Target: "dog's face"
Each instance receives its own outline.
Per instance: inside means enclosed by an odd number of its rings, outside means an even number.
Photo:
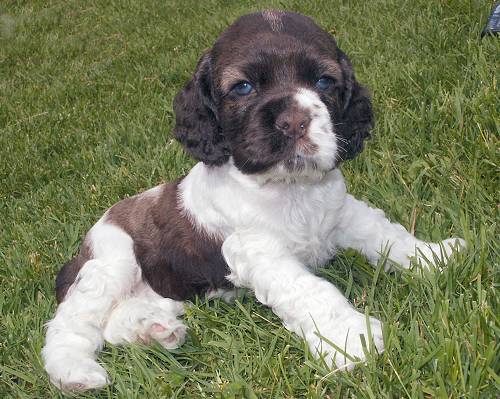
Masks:
[[[241,17],[221,35],[213,47],[202,56],[192,79],[176,97],[174,103],[176,117],[175,136],[193,157],[210,165],[221,165],[232,157],[235,165],[242,173],[263,175],[273,178],[302,175],[307,176],[320,174],[332,169],[341,161],[353,158],[363,148],[363,140],[369,137],[373,122],[371,104],[366,91],[356,82],[350,62],[329,34],[320,28],[309,18],[299,14],[274,11],[266,11]]]

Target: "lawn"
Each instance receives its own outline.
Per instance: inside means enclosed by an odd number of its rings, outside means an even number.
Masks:
[[[80,397],[119,398],[492,398],[500,396],[499,222],[500,38],[478,38],[490,10],[490,1],[217,1],[213,0],[115,1],[3,1],[0,8],[0,398],[55,398],[63,396],[49,382],[41,364],[40,353],[44,338],[44,323],[55,313],[54,278],[60,266],[76,252],[82,236],[107,208],[120,199],[186,173],[193,164],[172,137],[172,97],[193,72],[198,57],[238,15],[269,7],[298,11],[311,16],[335,37],[354,64],[358,79],[372,90],[377,122],[373,139],[359,158],[342,166],[352,194],[378,207],[426,240],[437,240],[453,236],[463,236],[470,246],[439,273],[424,273],[414,270],[390,274],[370,267],[364,257],[347,250],[319,272],[338,287],[358,307],[383,320],[386,351],[349,373],[331,373],[308,353],[303,342],[283,328],[277,318],[249,294],[232,305],[218,300],[197,300],[184,317],[190,330],[187,344],[170,353],[157,346],[106,347],[100,358],[114,381],[107,389]]]

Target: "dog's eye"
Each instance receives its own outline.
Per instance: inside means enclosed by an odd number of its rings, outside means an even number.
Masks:
[[[315,85],[317,89],[321,91],[325,91],[333,86],[335,82],[333,78],[323,76],[325,77],[322,77],[317,81]]]
[[[232,89],[233,92],[240,96],[245,96],[251,93],[253,89],[253,86],[248,82],[246,80],[235,85]]]

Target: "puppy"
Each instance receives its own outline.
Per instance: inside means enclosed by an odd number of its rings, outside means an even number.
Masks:
[[[186,176],[120,202],[110,208],[86,235],[78,255],[62,268],[55,283],[59,305],[55,316],[48,324],[46,342],[41,354],[52,383],[65,390],[83,390],[102,387],[110,381],[105,371],[94,359],[105,340],[114,345],[155,340],[168,349],[177,348],[184,342],[186,327],[177,317],[182,314],[182,302],[196,295],[229,298],[235,287],[246,287],[281,318],[286,328],[304,338],[315,355],[322,355],[332,367],[351,369],[356,359],[364,359],[361,335],[371,340],[378,351],[384,350],[381,322],[358,312],[334,286],[314,274],[314,268],[327,264],[339,248],[357,248],[374,266],[388,249],[390,261],[408,269],[412,257],[422,264],[445,261],[454,249],[465,245],[462,239],[448,239],[439,244],[423,242],[407,232],[401,225],[390,222],[381,210],[375,209],[349,195],[339,165],[360,153],[373,125],[372,107],[366,90],[356,81],[351,63],[332,38],[309,18],[292,12],[266,11],[241,17],[220,36],[213,48],[203,54],[192,78],[175,98],[175,137],[199,163]]]

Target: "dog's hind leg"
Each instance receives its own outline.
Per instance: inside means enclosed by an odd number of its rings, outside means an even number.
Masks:
[[[106,222],[104,216],[89,232],[86,241],[93,258],[88,260],[79,271],[74,282],[68,289],[62,302],[58,307],[55,317],[47,323],[47,332],[45,345],[42,352],[45,368],[49,375],[51,382],[63,390],[84,390],[102,387],[109,382],[106,371],[96,362],[95,358],[103,343],[103,330],[112,309],[117,303],[130,294],[141,278],[141,273],[134,256],[133,243],[131,237],[119,228]]]
[[[134,292],[133,296],[119,303],[110,315],[103,332],[105,340],[112,344],[119,345],[138,341],[148,344],[154,340],[167,349],[174,349],[182,345],[185,339],[186,326],[176,317],[184,313],[184,308],[182,302],[159,296],[150,287],[143,283],[138,291]]]

